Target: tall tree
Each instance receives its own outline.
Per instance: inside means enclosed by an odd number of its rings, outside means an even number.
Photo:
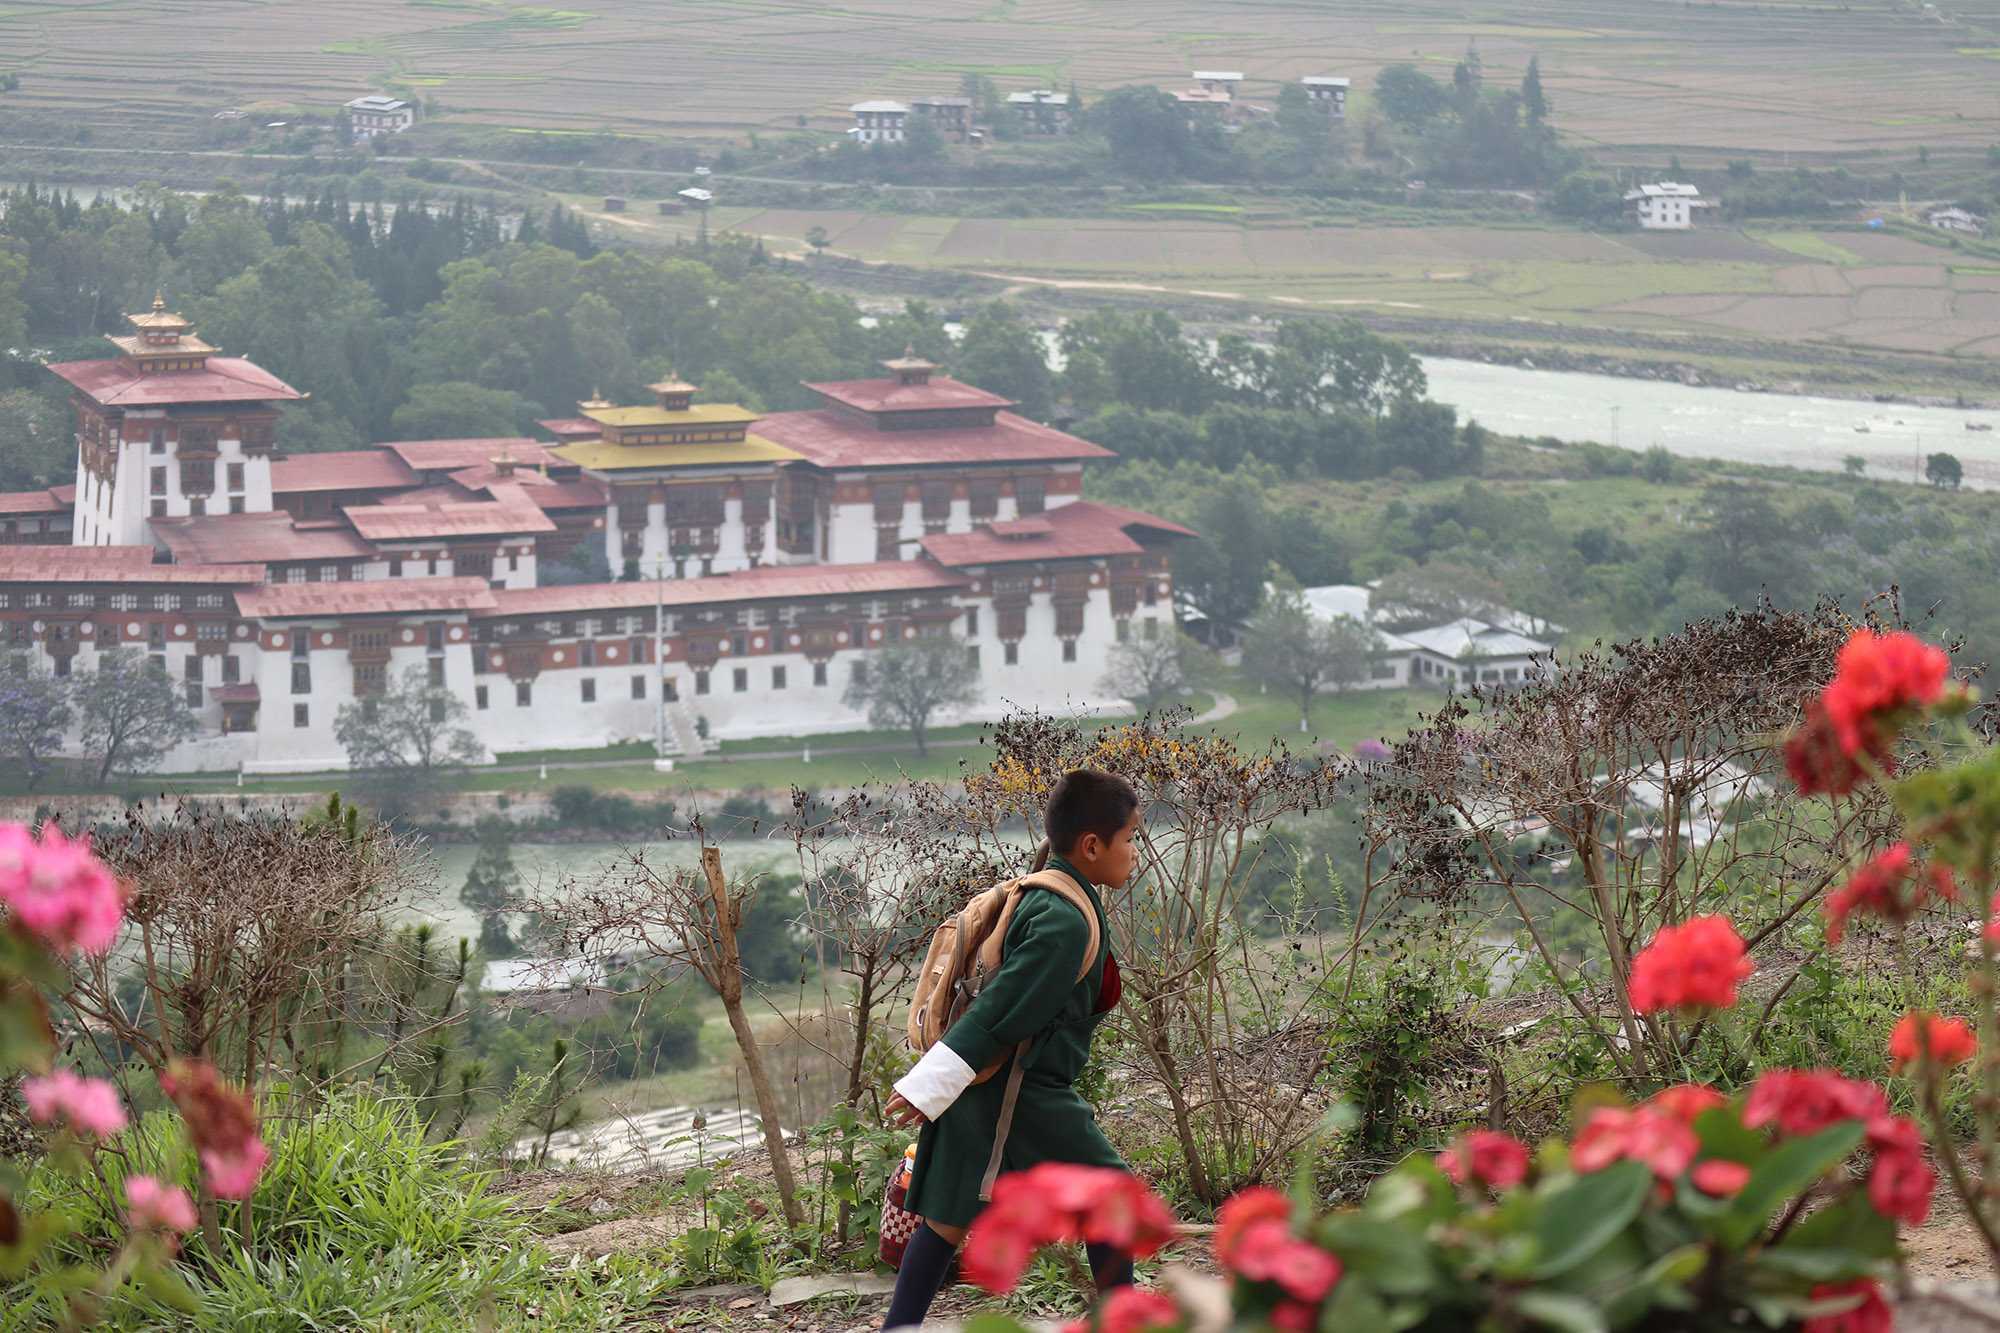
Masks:
[[[444,684],[432,684],[424,667],[412,666],[391,687],[342,706],[335,715],[335,738],[346,750],[350,766],[386,807],[399,814],[432,794],[447,773],[479,760],[484,748],[464,724],[470,714],[463,700]]]
[[[36,669],[28,653],[17,651],[0,660],[0,755],[17,764],[31,791],[50,770],[52,756],[58,752],[73,716],[68,697],[68,681]]]
[[[1301,734],[1310,731],[1310,711],[1315,695],[1328,684],[1342,689],[1368,677],[1374,634],[1349,616],[1326,621],[1315,616],[1297,587],[1281,587],[1275,591],[1249,625],[1243,640],[1243,663],[1252,675],[1270,685],[1293,691],[1299,701]]]
[[[1450,105],[1450,95],[1439,82],[1410,63],[1398,63],[1384,67],[1377,76],[1375,98],[1384,116],[1394,124],[1407,128],[1417,128],[1437,117]]]
[[[488,958],[510,958],[517,951],[505,916],[521,882],[511,854],[511,830],[506,820],[498,816],[489,816],[479,822],[479,848],[459,894],[461,903],[480,918],[479,949]]]
[[[461,381],[413,385],[408,399],[393,410],[389,438],[397,440],[463,438],[492,438],[517,434],[519,395],[503,389],[493,389]]]
[[[1142,713],[1156,712],[1206,679],[1214,669],[1214,657],[1170,621],[1157,626],[1151,635],[1135,633],[1125,641],[1113,645],[1107,656],[1107,672],[1100,687],[1130,702]]]
[[[1014,309],[998,299],[979,310],[970,322],[951,362],[955,377],[1016,401],[1026,416],[1045,419],[1051,402],[1053,379],[1042,342],[1035,332],[1020,321]]]
[[[970,707],[981,699],[979,671],[960,639],[948,634],[905,640],[874,651],[855,662],[843,698],[849,708],[866,709],[869,721],[876,728],[910,730],[920,756],[927,754],[926,730],[934,714],[945,709]]]
[[[78,676],[72,686],[72,700],[82,718],[81,739],[86,751],[102,755],[96,781],[101,789],[116,766],[138,771],[150,767],[174,746],[199,734],[199,722],[188,709],[182,688],[146,655],[121,647],[100,652],[95,670]]]
[[[1091,115],[1102,127],[1113,160],[1118,167],[1143,177],[1158,178],[1174,176],[1182,167],[1193,145],[1186,110],[1168,93],[1152,85],[1130,85],[1112,90],[1100,100]]]
[[[1546,119],[1550,108],[1544,92],[1539,74],[1538,57],[1532,55],[1521,88],[1522,107],[1530,127],[1539,127]],[[1678,162],[1676,158],[1674,170],[1678,173]]]
[[[1498,582],[1480,570],[1464,564],[1434,559],[1428,564],[1399,570],[1382,578],[1370,594],[1371,615],[1392,630],[1428,628],[1468,618],[1490,620],[1504,607],[1505,591]]]
[[[1181,543],[1172,554],[1174,585],[1209,622],[1208,642],[1212,648],[1227,644],[1260,603],[1271,557],[1272,520],[1260,489],[1245,477],[1228,477],[1197,505],[1194,524],[1202,540]]]

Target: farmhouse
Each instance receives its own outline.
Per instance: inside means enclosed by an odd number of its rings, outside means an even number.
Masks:
[[[1038,89],[1010,94],[1007,99],[1008,106],[1027,129],[1033,132],[1052,134],[1066,132],[1069,126],[1071,111],[1069,95],[1046,89]]]
[[[1205,91],[1212,93],[1222,93],[1233,99],[1244,76],[1241,71],[1194,70],[1191,74],[1192,79]]]
[[[1416,685],[1452,690],[1475,683],[1504,687],[1527,681],[1548,668],[1553,646],[1524,632],[1522,618],[1501,608],[1488,611],[1482,619],[1463,618],[1436,626],[1392,631],[1383,627],[1369,587],[1360,585],[1325,585],[1300,590],[1310,614],[1323,621],[1347,618],[1369,628],[1376,638],[1369,681],[1352,683],[1349,688],[1397,688]]]
[[[1703,206],[1697,186],[1673,182],[1659,182],[1635,187],[1623,196],[1627,214],[1640,229],[1692,229],[1692,213]]]
[[[358,140],[405,131],[421,122],[421,106],[417,102],[380,95],[370,95],[353,99],[345,104],[353,138]]]
[[[900,142],[904,136],[905,121],[911,109],[902,103],[888,100],[872,100],[853,104],[851,109],[857,123],[849,132],[861,143]]]
[[[448,687],[466,702],[472,731],[487,751],[599,746],[664,730],[666,754],[698,752],[702,730],[719,737],[794,734],[867,725],[841,698],[854,662],[889,643],[952,634],[978,668],[985,717],[1011,707],[1109,708],[1101,687],[1109,647],[1140,623],[1171,617],[1170,547],[1191,533],[1165,520],[1083,499],[1083,465],[1109,451],[1012,413],[1011,401],[935,374],[937,367],[910,354],[884,362],[882,378],[808,384],[821,406],[767,415],[695,399],[696,385],[668,378],[645,404],[580,403],[577,416],[541,422],[556,443],[520,438],[407,441],[340,453],[278,456],[272,426],[297,391],[247,360],[220,357],[159,303],[114,343],[121,356],[51,367],[73,390],[80,483],[73,496],[45,490],[0,496],[0,636],[45,671],[90,670],[113,647],[142,653],[174,682],[203,730],[165,760],[173,771],[310,772],[346,767],[335,729],[341,708],[412,676]],[[581,547],[624,576],[615,582],[542,586],[543,570]]]
[[[1954,206],[1932,210],[1926,214],[1926,222],[1933,228],[1975,236],[1983,236],[1987,218],[1959,207]]]
[[[910,98],[909,105],[911,113],[924,116],[932,122],[948,142],[962,144],[967,142],[971,131],[971,99],[962,97],[927,96]]]
[[[1336,119],[1344,119],[1351,80],[1346,77],[1322,76],[1304,76],[1302,83],[1314,106],[1327,111]]]

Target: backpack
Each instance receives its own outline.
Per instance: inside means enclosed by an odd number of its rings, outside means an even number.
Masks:
[[[1065,873],[1039,870],[1048,856],[1045,842],[1036,855],[1037,871],[993,886],[975,895],[960,911],[944,921],[932,937],[917,983],[908,1023],[909,1042],[920,1055],[930,1049],[961,1017],[1000,968],[1005,937],[1016,907],[1027,890],[1038,887],[1056,893],[1082,913],[1089,927],[1089,941],[1081,968],[1071,986],[1088,975],[1103,946],[1097,914],[1086,892]],[[1032,1037],[975,1074],[974,1085],[992,1078],[1011,1055],[1014,1060],[1003,1099],[994,1146],[978,1197],[987,1201],[999,1168]]]

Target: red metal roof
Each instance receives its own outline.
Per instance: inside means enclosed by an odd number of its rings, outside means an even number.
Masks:
[[[577,417],[557,419],[538,419],[536,423],[557,437],[559,443],[579,439],[592,439],[601,436],[604,428],[602,424],[588,418]]]
[[[1138,512],[1079,500],[1050,509],[1042,515],[984,525],[970,533],[931,535],[919,539],[924,550],[940,563],[951,567],[1134,554],[1146,549],[1126,530],[1131,527],[1152,528],[1193,537],[1189,530]]]
[[[999,411],[992,426],[890,431],[879,431],[826,410],[777,413],[760,421],[752,434],[797,452],[816,465],[830,469],[1017,462],[1052,462],[1116,457],[1112,451],[1009,412]]]
[[[607,496],[598,483],[585,478],[570,482],[558,482],[532,469],[519,469],[506,478],[490,462],[461,469],[449,474],[449,479],[469,494],[492,490],[493,483],[511,480],[518,483],[524,497],[542,509],[598,508],[606,504]]]
[[[237,584],[260,584],[266,575],[262,564],[183,566],[154,563],[154,552],[151,546],[60,546],[0,545],[0,583],[75,582]]]
[[[62,505],[73,507],[75,499],[76,487],[72,482],[50,488],[50,494]]]
[[[419,484],[420,478],[399,456],[380,448],[291,455],[275,458],[271,465],[271,483],[274,494],[406,488]]]
[[[926,560],[843,565],[768,566],[703,578],[580,585],[493,591],[494,610],[478,613],[483,617],[647,608],[659,601],[669,607],[763,600],[866,596],[958,588],[967,580]]]
[[[97,402],[109,406],[139,406],[182,403],[213,403],[260,400],[297,400],[306,395],[246,359],[209,356],[204,369],[193,371],[143,371],[126,359],[84,361],[52,364],[48,368]]]
[[[561,462],[546,452],[542,444],[528,437],[477,438],[385,442],[378,447],[393,452],[411,468],[418,471],[453,470],[486,463],[505,452],[524,466],[537,466],[545,462]]]
[[[1016,405],[1014,401],[949,378],[933,376],[924,384],[905,384],[893,379],[876,379],[836,382],[804,382],[806,387],[826,397],[863,411],[876,413],[985,407],[1004,408]]]
[[[1194,530],[1147,513],[1095,502],[1083,502],[1103,514],[1111,517],[1129,530],[1135,527],[1179,538],[1197,538],[1201,535]]]
[[[33,515],[58,514],[73,509],[73,500],[60,500],[52,490],[17,492],[0,492],[0,515]]]
[[[298,525],[287,512],[158,519],[148,520],[156,536],[180,565],[224,564],[251,561],[268,562],[367,559],[375,554],[374,548],[346,526],[317,522]]]
[[[265,619],[482,610],[492,608],[494,594],[485,581],[475,578],[440,578],[432,579],[393,579],[327,583],[269,584],[239,591],[235,597],[241,615]]]
[[[407,496],[372,505],[343,506],[343,511],[361,535],[372,542],[488,535],[512,535],[556,531],[556,524],[524,496],[520,483],[499,480],[489,487],[493,500],[457,502],[435,498],[438,488],[430,488],[421,503],[409,502]]]
[[[257,683],[238,683],[210,687],[211,698],[217,702],[239,704],[260,702],[260,689]]]

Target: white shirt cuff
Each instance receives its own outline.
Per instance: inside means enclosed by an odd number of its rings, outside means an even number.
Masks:
[[[931,1120],[935,1120],[950,1107],[975,1078],[975,1071],[949,1046],[941,1041],[935,1043],[906,1075],[894,1085],[894,1090]]]

